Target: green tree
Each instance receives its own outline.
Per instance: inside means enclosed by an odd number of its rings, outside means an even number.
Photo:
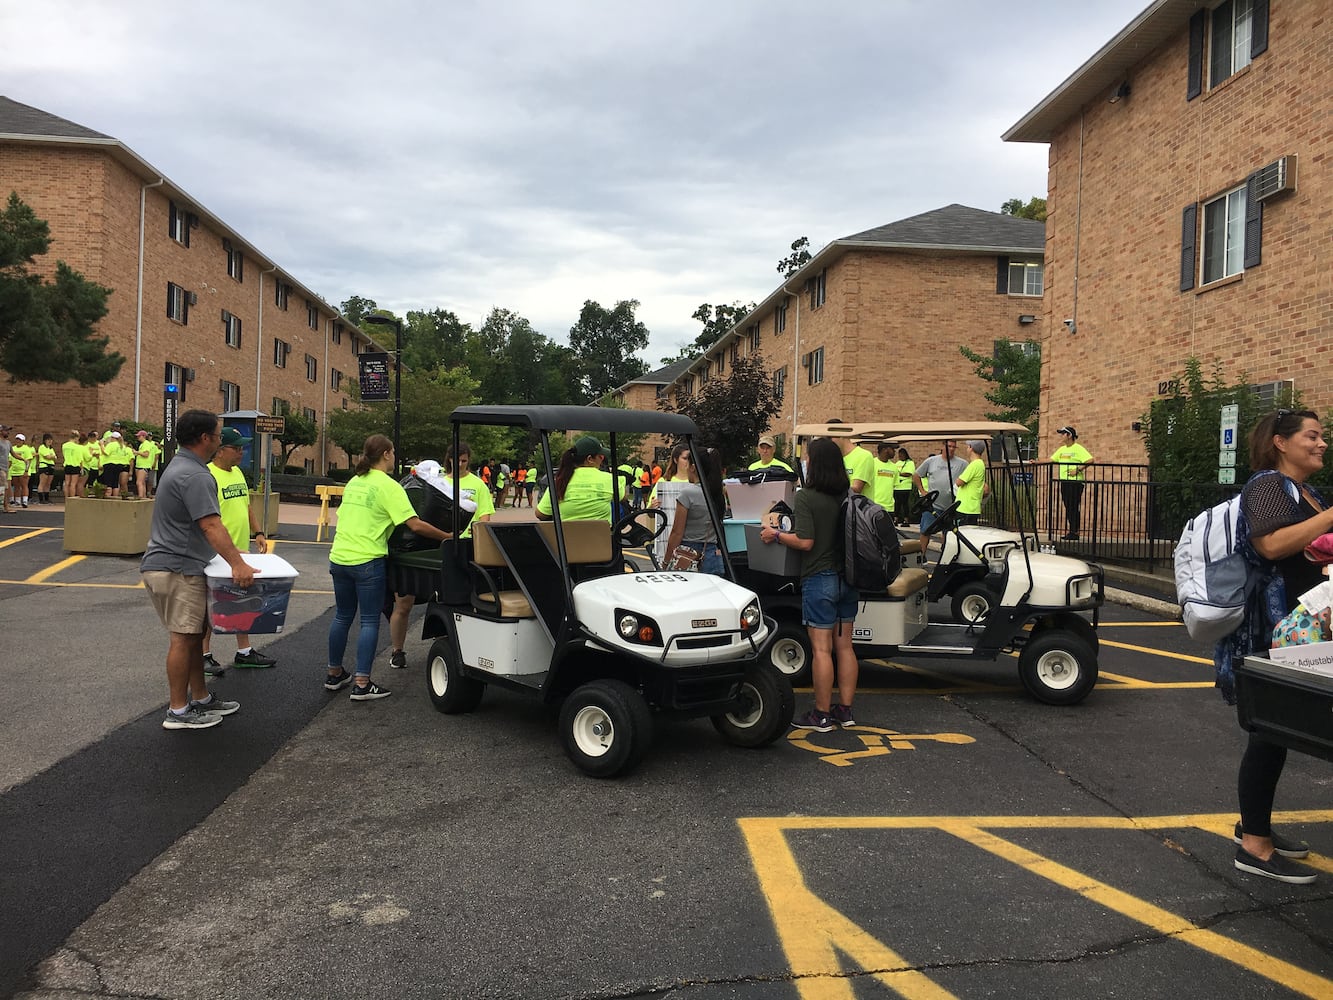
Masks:
[[[738,300],[729,305],[715,305],[703,302],[692,314],[692,318],[703,324],[703,329],[694,340],[679,348],[676,355],[662,358],[662,365],[668,365],[679,360],[696,357],[713,346],[755,308],[755,303],[743,304]]]
[[[425,369],[439,367],[451,368],[466,364],[469,341],[476,333],[452,311],[436,308],[428,311],[408,310],[404,332],[404,364],[414,369]]]
[[[645,373],[648,367],[636,354],[648,345],[649,332],[644,323],[636,319],[635,312],[640,304],[637,300],[620,300],[609,310],[592,300],[586,300],[577,321],[569,331],[569,347],[582,361],[579,382],[584,400],[595,399]]]
[[[363,319],[368,314],[379,311],[377,304],[375,300],[362,297],[358,295],[351,295],[339,305],[339,312],[351,323],[360,327]]]
[[[710,379],[697,393],[682,398],[677,406],[668,395],[660,398],[659,409],[683,414],[693,419],[699,431],[698,438],[700,443],[717,449],[726,468],[735,468],[750,454],[754,442],[767,428],[771,419],[779,412],[779,404],[773,392],[771,376],[761,354],[748,354],[731,364],[729,377]]]
[[[312,446],[318,442],[319,429],[317,424],[295,408],[287,400],[282,400],[280,413],[284,418],[284,433],[275,437],[282,450],[281,468],[285,468],[290,462],[291,456],[298,448]]]
[[[442,368],[404,371],[402,382],[403,396],[401,417],[402,433],[400,445],[404,462],[428,458],[442,459],[452,439],[452,429],[449,418],[455,408],[477,402],[477,383],[464,368]],[[329,416],[329,438],[352,459],[361,453],[365,439],[376,432],[392,437],[394,421],[394,402],[390,401],[363,403],[347,410],[336,410]],[[355,399],[360,396],[354,383],[350,392]]]
[[[960,347],[960,353],[973,364],[976,375],[988,384],[983,396],[998,409],[984,414],[987,420],[1021,423],[1027,427],[1033,440],[1037,437],[1039,418],[1041,359],[1039,343],[1031,340],[1016,344],[1003,338],[995,342],[994,355],[989,357],[976,352],[965,345]]]
[[[812,259],[812,255],[809,251],[809,238],[802,236],[791,244],[791,255],[779,261],[776,270],[785,278],[789,278],[803,267]]]
[[[1046,199],[1034,196],[1026,204],[1019,198],[1008,199],[1000,208],[1001,214],[1027,219],[1045,222],[1047,213],[1047,206]]]
[[[0,219],[0,366],[14,382],[48,381],[58,383],[76,381],[84,387],[107,383],[117,376],[126,359],[117,352],[108,353],[109,338],[95,336],[95,325],[106,315],[110,289],[89,281],[62,261],[57,261],[54,279],[47,281],[32,270],[36,258],[46,254],[50,246],[49,225],[12,191]]]

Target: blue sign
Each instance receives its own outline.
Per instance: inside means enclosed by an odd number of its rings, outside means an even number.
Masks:
[[[1223,432],[1223,442],[1224,446],[1233,446],[1235,443],[1235,430],[1231,428],[1226,428]]]

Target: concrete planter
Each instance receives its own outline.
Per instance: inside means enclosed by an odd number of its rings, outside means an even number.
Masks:
[[[142,554],[147,548],[154,505],[154,500],[99,499],[74,497],[66,499],[64,507],[64,550],[74,553],[128,555]]]
[[[262,531],[269,537],[277,537],[279,529],[280,493],[270,493],[266,510],[264,504],[263,494],[252,494],[251,503]]]

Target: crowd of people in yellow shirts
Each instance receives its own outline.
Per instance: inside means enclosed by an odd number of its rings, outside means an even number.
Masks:
[[[4,480],[4,511],[22,510],[34,505],[53,505],[52,492],[58,487],[63,498],[95,496],[99,485],[105,498],[149,498],[153,495],[164,449],[151,431],[141,430],[130,436],[118,421],[102,432],[71,430],[63,443],[57,444],[52,434],[44,433],[36,445],[24,433],[14,433],[11,428],[0,429],[0,452],[8,451],[8,468],[0,470]]]

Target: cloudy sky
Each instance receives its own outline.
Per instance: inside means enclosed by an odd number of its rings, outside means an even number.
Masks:
[[[1008,197],[1045,195],[1047,146],[1003,143],[998,137],[1140,12],[1148,0],[1032,0],[1020,5],[968,0],[680,0],[652,4],[629,0],[374,0],[0,0],[0,94],[117,137],[330,303],[357,293],[395,310],[442,307],[478,324],[494,305],[515,310],[562,343],[585,300],[636,299],[653,339],[643,357],[653,365],[699,332],[690,315],[701,302],[759,301],[777,287],[776,263],[802,234],[817,248],[831,240],[955,202],[995,211]]]

